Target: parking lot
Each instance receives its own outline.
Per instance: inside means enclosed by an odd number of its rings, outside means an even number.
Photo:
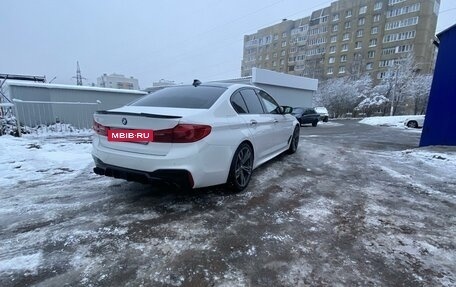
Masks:
[[[92,163],[78,171],[66,171],[64,166],[44,179],[31,181],[23,180],[0,191],[0,286],[79,286],[378,286],[456,286],[456,196],[456,149],[432,148],[417,149],[420,133],[413,130],[367,126],[352,120],[341,120],[302,128],[299,149],[295,155],[283,155],[257,169],[248,188],[240,194],[230,194],[217,187],[187,193],[98,176],[91,172]],[[90,146],[86,138],[80,138],[78,144]]]

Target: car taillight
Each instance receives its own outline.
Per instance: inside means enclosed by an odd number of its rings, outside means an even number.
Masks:
[[[94,120],[93,123],[93,130],[98,134],[103,136],[107,136],[107,135],[109,128],[109,127],[104,126],[98,123]]]
[[[154,130],[154,142],[179,143],[189,143],[198,141],[210,134],[211,130],[211,126],[205,125],[183,124],[179,124],[172,129]]]

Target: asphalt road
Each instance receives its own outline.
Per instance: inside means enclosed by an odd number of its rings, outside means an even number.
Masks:
[[[403,151],[417,147],[420,133],[385,127],[374,127],[347,120],[311,127],[302,127],[299,152],[294,155],[283,155],[257,169],[247,190],[238,194],[227,194],[219,187],[200,190],[189,194],[93,175],[89,166],[73,181],[53,184],[24,183],[3,194],[2,200],[11,200],[11,207],[19,210],[14,217],[0,219],[0,260],[19,253],[23,261],[39,264],[32,270],[14,269],[0,274],[0,286],[313,286],[456,286],[455,247],[456,179],[450,175],[438,175],[431,164],[413,162]],[[16,193],[29,193],[31,204],[25,208],[13,200]]]

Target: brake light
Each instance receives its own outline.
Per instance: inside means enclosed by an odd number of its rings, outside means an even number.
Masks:
[[[94,120],[93,123],[93,130],[98,134],[103,136],[107,136],[109,128],[109,127],[104,126],[98,123]]]
[[[198,141],[209,135],[211,131],[211,126],[205,125],[183,124],[177,124],[174,128],[170,129],[156,130],[154,132],[154,142],[179,143],[189,143]]]

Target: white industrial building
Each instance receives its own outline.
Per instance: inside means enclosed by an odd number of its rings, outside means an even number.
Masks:
[[[220,82],[226,82],[250,84],[261,88],[270,94],[281,106],[302,107],[313,107],[313,99],[318,87],[318,80],[304,77],[291,75],[258,68],[252,68],[252,76],[236,79],[217,81]]]
[[[131,77],[128,78],[121,74],[116,74],[114,73],[109,75],[105,74],[97,78],[97,86],[101,87],[118,89],[139,90],[139,83],[137,78]]]

